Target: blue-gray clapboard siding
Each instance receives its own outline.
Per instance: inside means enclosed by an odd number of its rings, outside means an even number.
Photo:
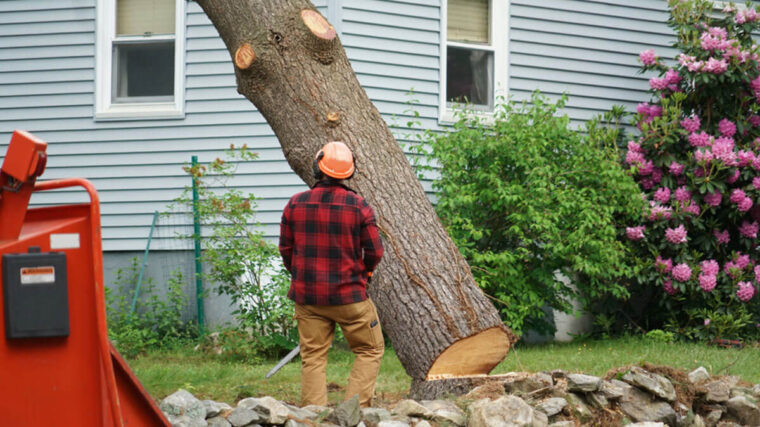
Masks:
[[[203,163],[217,157],[231,144],[246,144],[261,155],[258,162],[241,165],[234,184],[261,197],[259,218],[267,235],[276,237],[280,210],[290,195],[305,188],[286,163],[271,129],[248,101],[237,94],[230,57],[210,22],[195,2],[187,2],[186,21],[185,118],[177,120],[140,120],[101,122],[93,121],[96,11],[95,0],[0,0],[0,155],[4,155],[11,131],[17,128],[29,130],[50,143],[47,179],[82,176],[92,180],[100,192],[105,250],[138,250],[144,247],[153,210],[163,210],[188,182],[180,167],[195,153]],[[512,0],[509,9],[509,90],[518,99],[526,98],[536,88],[553,97],[568,91],[571,97],[566,111],[577,123],[620,103],[632,108],[647,98],[647,76],[636,75],[638,52],[654,46],[662,57],[673,57],[665,0]],[[416,109],[423,128],[439,129],[439,103],[441,7],[439,0],[322,0],[315,3],[323,14],[335,19],[345,48],[362,86],[399,137],[409,133],[405,125]],[[64,191],[34,196],[37,204],[84,201],[84,195],[79,191]],[[177,247],[159,240],[154,247]]]

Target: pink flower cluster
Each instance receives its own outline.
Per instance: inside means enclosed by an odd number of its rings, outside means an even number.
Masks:
[[[710,206],[715,207],[719,205],[720,205],[722,199],[722,195],[721,193],[716,191],[717,192],[709,193],[705,194],[703,197],[704,202]]]
[[[756,292],[754,285],[751,282],[743,281],[738,283],[738,288],[736,292],[737,297],[743,302],[747,302],[753,298]]]
[[[665,234],[667,240],[671,243],[676,245],[687,242],[687,231],[683,225],[679,225],[678,227],[674,228],[667,228]]]
[[[643,239],[645,236],[644,237],[645,226],[641,226],[631,227],[627,227],[626,230],[626,234],[627,238],[631,240],[636,241]]]
[[[680,75],[676,70],[672,69],[668,69],[664,77],[662,78],[651,78],[649,81],[650,87],[654,90],[669,90],[673,92],[677,92],[680,91],[678,85],[682,79]]]
[[[655,266],[657,270],[663,273],[669,273],[672,269],[673,266],[672,261],[670,258],[666,259],[663,259],[658,255],[655,262]]]
[[[713,234],[719,244],[728,244],[730,241],[730,236],[728,230],[723,230],[721,231],[717,230],[713,230]]]
[[[742,25],[748,22],[754,22],[760,19],[760,15],[755,10],[751,8],[747,8],[747,9],[739,11],[736,15],[734,19],[737,24]]]
[[[682,263],[673,267],[671,272],[674,279],[680,282],[686,282],[691,279],[692,272],[690,267],[686,263]]]
[[[718,129],[722,136],[730,138],[733,137],[737,129],[735,124],[731,121],[725,118],[719,122]]]
[[[649,50],[642,51],[639,56],[640,61],[646,66],[648,66],[656,64],[658,59],[653,49],[647,49]]]
[[[650,221],[661,220],[669,220],[672,214],[672,208],[665,206],[659,205],[654,202],[650,202],[650,209],[649,213],[647,217]]]
[[[738,230],[741,235],[747,238],[756,239],[758,233],[759,225],[757,221],[749,222],[744,220]]]
[[[691,133],[696,132],[700,128],[701,124],[700,119],[695,116],[690,117],[686,117],[680,121],[681,126],[686,130]]]
[[[717,275],[719,271],[719,266],[716,260],[710,259],[701,262],[700,267],[701,267],[701,271],[698,277],[699,286],[706,292],[711,292],[715,287],[717,283]]]
[[[664,290],[667,294],[672,295],[676,294],[679,291],[672,286],[672,282],[670,279],[666,279],[663,284],[663,286]]]
[[[741,212],[747,212],[752,208],[753,204],[751,198],[747,197],[746,194],[743,190],[737,188],[733,190],[730,196],[730,201],[737,205],[737,209]]]
[[[700,44],[702,48],[707,51],[713,51],[717,50],[724,51],[731,45],[732,41],[728,39],[727,31],[723,28],[717,27],[710,27],[708,30],[703,32],[700,37]]]

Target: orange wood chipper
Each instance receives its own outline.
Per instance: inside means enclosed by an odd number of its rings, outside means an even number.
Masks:
[[[15,131],[12,136],[0,173],[0,280],[3,288],[0,294],[0,426],[169,426],[168,422],[108,339],[105,306],[99,204],[97,192],[90,182],[79,178],[36,182],[46,167],[46,143],[24,131]],[[79,186],[89,195],[90,203],[28,208],[32,193]]]

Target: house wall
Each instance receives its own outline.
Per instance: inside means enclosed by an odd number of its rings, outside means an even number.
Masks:
[[[290,169],[269,126],[251,104],[236,92],[233,70],[229,55],[213,27],[196,2],[187,1],[186,16],[185,118],[166,120],[95,121],[93,117],[95,65],[96,0],[0,0],[0,157],[4,154],[13,129],[27,129],[49,143],[49,159],[45,179],[81,176],[90,179],[99,190],[102,212],[103,238],[108,284],[113,280],[112,272],[131,256],[142,256],[154,211],[163,211],[190,181],[181,168],[196,154],[203,163],[220,156],[230,144],[246,144],[261,155],[258,161],[241,165],[233,184],[260,197],[258,218],[270,239],[277,237],[280,213],[289,196],[306,187]],[[509,9],[509,91],[517,99],[526,99],[535,88],[554,98],[567,91],[571,96],[566,111],[577,124],[620,103],[632,110],[638,102],[647,101],[647,76],[637,75],[637,53],[653,46],[662,57],[673,57],[671,32],[666,25],[666,0],[512,0]],[[439,129],[439,103],[441,7],[439,0],[320,0],[315,3],[336,27],[361,84],[400,140],[408,139],[407,123],[417,111],[422,128]],[[83,192],[66,190],[34,195],[33,204],[56,204],[86,201]],[[167,233],[153,240],[152,249],[185,249]],[[167,227],[181,228],[187,225],[174,223]],[[151,269],[169,261],[156,261]]]

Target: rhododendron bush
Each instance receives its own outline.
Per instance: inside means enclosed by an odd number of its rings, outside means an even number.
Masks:
[[[641,53],[639,58],[645,72],[658,72],[649,80],[652,96],[650,102],[639,104],[634,122],[640,131],[637,137],[627,143],[623,162],[635,177],[644,195],[647,206],[640,222],[625,228],[625,238],[635,243],[647,267],[639,276],[640,282],[659,287],[661,306],[648,309],[650,315],[664,314],[663,321],[670,329],[688,338],[757,338],[760,330],[760,255],[758,233],[760,222],[760,75],[758,69],[759,50],[750,34],[760,26],[760,13],[749,7],[727,6],[721,11],[705,0],[670,0],[671,16],[668,24],[677,32],[678,57],[668,62],[651,49]]]

